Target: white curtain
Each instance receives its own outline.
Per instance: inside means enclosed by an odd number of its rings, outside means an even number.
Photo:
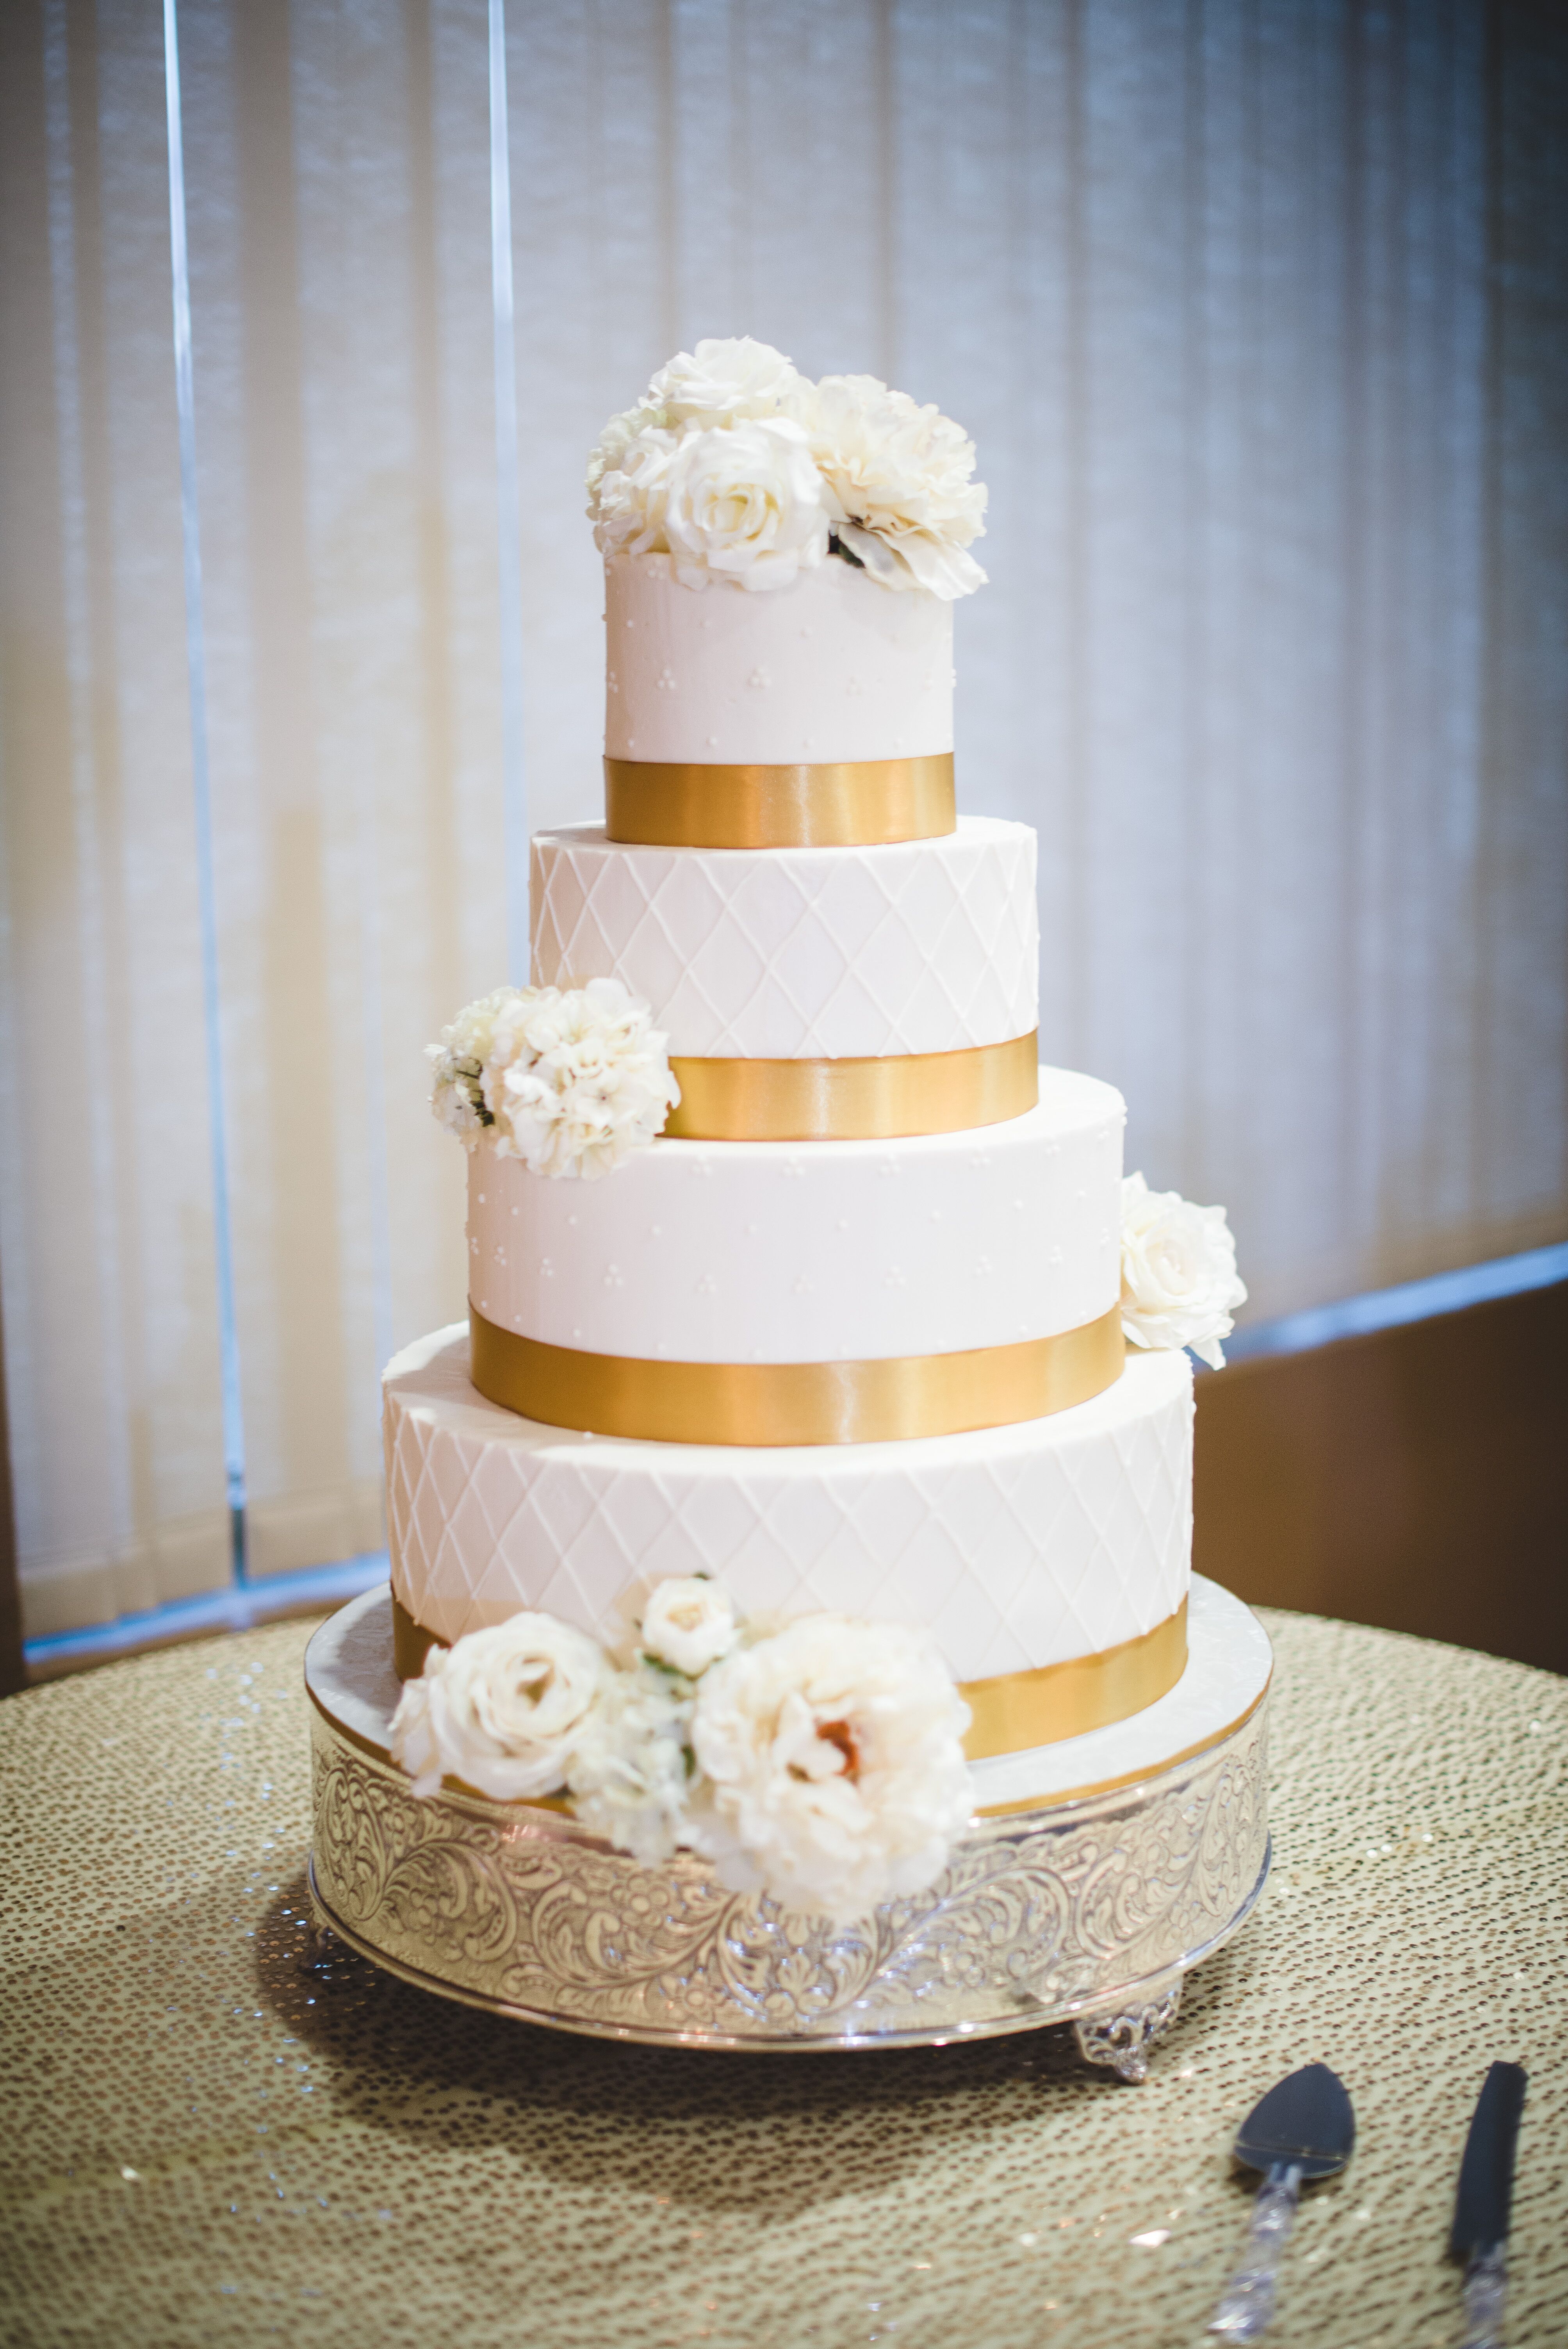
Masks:
[[[601,601],[580,481],[585,446],[665,356],[706,333],[754,332],[810,370],[872,369],[964,421],[992,491],[987,590],[959,612],[961,798],[1040,828],[1045,1046],[1126,1091],[1131,1165],[1232,1212],[1256,1312],[1274,1312],[1562,1237],[1565,1216],[1564,936],[1568,662],[1562,357],[1568,277],[1563,32],[1551,12],[1458,0],[509,0],[508,46],[528,814],[539,825],[600,806]],[[181,0],[219,995],[249,1565],[260,1575],[377,1546],[379,1361],[462,1307],[460,1164],[427,1118],[420,1045],[509,968],[485,0]],[[28,1630],[98,1620],[226,1579],[230,1542],[174,378],[162,22],[155,0],[19,0],[0,14],[0,758],[5,796],[0,1271]]]

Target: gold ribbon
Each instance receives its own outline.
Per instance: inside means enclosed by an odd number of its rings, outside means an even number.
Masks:
[[[1056,1743],[1126,1719],[1164,1696],[1180,1681],[1187,1663],[1187,1602],[1184,1598],[1177,1611],[1148,1631],[1104,1651],[1049,1665],[961,1684],[960,1692],[971,1707],[972,1722],[964,1742],[966,1756],[973,1761]]]
[[[1181,1678],[1187,1662],[1187,1600],[1175,1612],[1148,1632],[1099,1652],[1030,1670],[959,1684],[959,1692],[970,1706],[973,1720],[963,1744],[971,1762],[1057,1743],[1125,1720],[1166,1695]],[[443,1645],[393,1595],[394,1662],[400,1680],[418,1677],[430,1647]]]
[[[957,829],[952,752],[878,761],[774,765],[669,763],[605,758],[606,833],[612,841],[646,844],[750,849],[889,843],[945,836]]]
[[[1111,1386],[1122,1370],[1124,1348],[1119,1305],[1094,1321],[1050,1337],[950,1353],[832,1362],[723,1363],[622,1357],[559,1347],[500,1329],[470,1304],[470,1379],[489,1400],[533,1421],[602,1434],[671,1443],[772,1447],[865,1443],[945,1434],[1024,1422],[1070,1408]]]
[[[863,1139],[951,1133],[991,1125],[1023,1114],[1037,1103],[1037,1036],[1033,1032],[1002,1042],[941,1052],[872,1057],[769,1059],[671,1056],[682,1099],[663,1130],[669,1137],[738,1141]]]

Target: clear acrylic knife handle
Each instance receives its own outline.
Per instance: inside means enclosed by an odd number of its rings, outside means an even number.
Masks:
[[[1261,2335],[1273,2318],[1279,2267],[1298,2205],[1303,2173],[1297,2165],[1274,2164],[1255,2197],[1245,2252],[1207,2330],[1232,2342],[1252,2343]]]
[[[1501,2349],[1503,2315],[1506,2292],[1505,2248],[1501,2243],[1480,2250],[1467,2265],[1463,2289],[1466,2324],[1463,2349]]]

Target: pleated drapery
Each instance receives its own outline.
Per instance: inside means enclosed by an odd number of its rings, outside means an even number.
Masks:
[[[1040,828],[1044,1050],[1118,1082],[1130,1100],[1129,1165],[1231,1211],[1256,1312],[1280,1311],[1561,1237],[1565,1227],[1564,942],[1568,660],[1563,347],[1568,295],[1568,40],[1551,11],[1450,0],[1379,6],[1299,0],[586,0],[507,7],[521,642],[505,638],[498,559],[488,31],[485,0],[182,0],[179,8],[217,968],[247,1564],[260,1575],[374,1549],[380,1537],[377,1366],[397,1344],[462,1312],[462,1164],[428,1119],[420,1049],[459,1003],[506,978],[517,896],[503,756],[503,653],[521,658],[528,814],[536,825],[593,815],[601,801],[602,602],[580,480],[586,445],[669,353],[707,333],[755,332],[810,370],[871,369],[964,421],[992,491],[985,590],[958,612],[960,799]],[[5,790],[0,1271],[28,1630],[45,1632],[222,1583],[231,1548],[174,370],[162,22],[148,0],[21,0],[0,15],[0,773]]]

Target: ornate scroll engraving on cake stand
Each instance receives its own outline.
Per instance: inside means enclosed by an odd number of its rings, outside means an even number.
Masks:
[[[313,1713],[315,1837],[310,1880],[321,1923],[375,1961],[425,1987],[512,2016],[593,2035],[721,2049],[839,2049],[944,2042],[1073,2021],[1084,2055],[1130,2080],[1143,2076],[1149,2044],[1174,2018],[1182,1975],[1242,1924],[1267,1874],[1266,1698],[1248,1718],[1201,1752],[1116,1791],[976,1820],[938,1883],[846,1929],[784,1911],[766,1897],[727,1892],[694,1854],[647,1869],[550,1810],[453,1795],[417,1801],[401,1772],[317,1703]]]

